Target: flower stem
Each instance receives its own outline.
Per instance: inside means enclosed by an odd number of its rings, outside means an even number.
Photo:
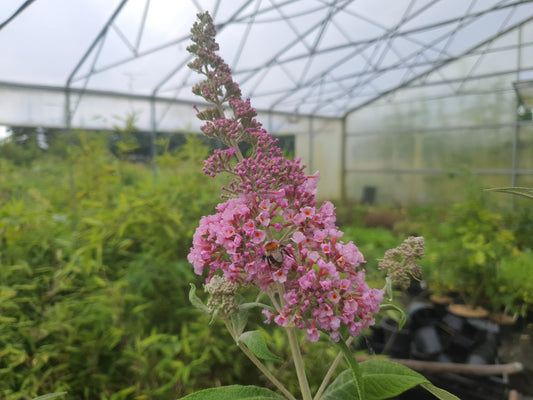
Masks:
[[[290,400],[297,400],[285,387],[266,367],[245,345],[239,342],[237,345],[244,353],[256,366],[265,376],[269,381],[273,384]]]
[[[265,376],[271,383],[283,393],[288,400],[297,400],[288,390],[267,368],[242,342],[239,342],[230,324],[229,320],[225,319],[224,321],[228,330],[235,341],[237,345],[243,352]]]
[[[293,358],[298,379],[302,395],[303,400],[312,400],[312,396],[304,367],[303,360],[299,345],[294,327],[290,327],[286,329]]]
[[[334,372],[338,366],[343,357],[343,353],[339,351],[339,353],[334,360],[327,372],[318,390],[315,395],[314,400],[319,400],[321,397],[324,391],[328,385],[332,377]],[[349,347],[355,337],[349,337],[346,342],[347,347],[348,345]]]

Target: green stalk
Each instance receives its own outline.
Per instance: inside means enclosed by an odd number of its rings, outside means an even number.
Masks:
[[[364,400],[363,394],[364,392],[362,375],[360,367],[353,353],[349,349],[347,344],[341,340],[337,344],[343,354],[345,359],[350,367],[355,384],[356,390],[353,395],[354,395],[353,400]]]
[[[224,321],[228,330],[238,346],[243,352],[265,376],[268,380],[282,392],[288,400],[297,400],[288,390],[267,368],[242,342],[239,342],[233,330],[230,321],[224,318]]]
[[[314,400],[319,400],[327,387],[335,371],[343,357],[343,351],[339,352],[326,374],[317,392],[315,393]],[[346,345],[349,346],[353,342],[354,336],[347,338]]]
[[[285,387],[266,367],[245,345],[239,342],[237,345],[244,353],[256,366],[265,376],[269,381],[273,384],[290,400],[297,400]]]
[[[303,360],[299,344],[297,339],[296,332],[294,327],[286,328],[288,336],[291,350],[297,375],[302,395],[303,400],[312,400],[312,396],[304,367]]]

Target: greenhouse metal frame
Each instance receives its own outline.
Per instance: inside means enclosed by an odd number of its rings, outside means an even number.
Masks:
[[[77,129],[112,129],[118,118],[133,112],[138,115],[138,127],[155,137],[156,132],[199,131],[192,106],[198,102],[189,90],[199,78],[186,67],[191,58],[186,49],[196,13],[207,10],[214,16],[222,56],[231,66],[235,79],[260,113],[260,120],[271,133],[296,135],[296,155],[301,156],[311,171],[318,169],[323,177],[322,190],[330,198],[359,199],[367,186],[377,188],[381,202],[416,203],[447,197],[445,193],[435,193],[431,186],[465,169],[481,177],[488,186],[533,186],[533,127],[529,118],[531,105],[519,95],[533,78],[533,1],[455,0],[296,0],[182,1],[175,4],[162,0],[79,1],[74,5],[65,0],[8,0],[0,6],[0,48],[5,59],[0,65],[0,125]]]

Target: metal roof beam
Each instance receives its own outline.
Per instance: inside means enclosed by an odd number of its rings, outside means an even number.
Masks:
[[[429,70],[422,73],[414,77],[400,85],[385,91],[379,95],[361,104],[346,111],[345,115],[349,114],[371,103],[376,101],[381,98],[393,92],[409,85],[421,77],[431,73],[455,60],[456,60],[469,54],[470,51],[478,49],[483,46],[501,36],[511,31],[520,27],[529,22],[533,21],[533,16],[526,19],[497,34],[492,36],[488,39],[477,45],[471,48],[454,57],[445,60],[439,63]]]
[[[65,85],[67,89],[70,87],[73,78],[100,40],[102,40],[106,34],[109,28],[128,0],[122,0],[104,26],[100,31],[87,50],[77,64],[70,74]]]

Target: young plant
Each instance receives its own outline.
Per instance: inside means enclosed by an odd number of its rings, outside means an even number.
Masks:
[[[359,363],[349,348],[351,341],[374,323],[374,315],[387,306],[382,304],[386,290],[370,288],[365,281],[364,257],[353,242],[344,243],[341,239],[343,234],[337,227],[334,205],[326,200],[319,206],[316,197],[319,174],[306,175],[299,159],[291,160],[285,159],[275,140],[266,132],[255,118],[257,114],[249,99],[243,99],[238,84],[233,81],[229,66],[217,55],[218,45],[215,40],[215,28],[209,13],[202,13],[191,30],[193,44],[187,48],[195,57],[188,67],[205,76],[205,80],[194,86],[193,92],[211,104],[201,112],[197,107],[197,117],[206,122],[200,129],[208,136],[219,140],[227,147],[216,151],[205,161],[204,172],[213,177],[221,173],[229,174],[231,179],[228,185],[222,188],[224,201],[216,207],[217,213],[202,218],[193,238],[193,244],[188,259],[198,275],[207,274],[205,290],[211,295],[206,305],[196,296],[194,285],[190,293],[191,302],[214,318],[221,318],[238,346],[279,391],[281,395],[266,388],[235,385],[210,389],[187,395],[186,399],[247,399],[251,398],[272,399],[387,399],[420,384],[439,398],[457,399],[456,397],[434,386],[423,376],[400,365],[382,360],[373,360]],[[292,394],[261,361],[284,361],[270,352],[261,331],[246,331],[249,311],[261,308],[267,323],[273,322],[286,331],[301,394]],[[311,392],[298,338],[298,330],[305,330],[307,341],[317,342],[321,336],[328,337],[341,351],[315,395]],[[343,354],[349,368],[330,384],[330,379]],[[239,291],[257,289],[257,301],[245,303]],[[243,142],[250,147],[246,156],[240,149]]]

